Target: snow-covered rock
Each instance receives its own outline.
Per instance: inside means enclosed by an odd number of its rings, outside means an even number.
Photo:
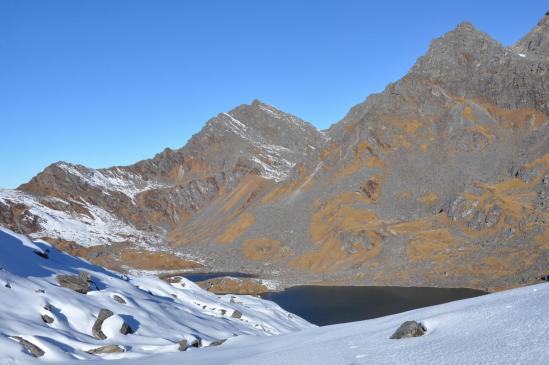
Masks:
[[[231,296],[218,296],[205,291],[183,277],[179,283],[169,284],[155,277],[124,276],[93,265],[88,262],[59,251],[45,242],[35,241],[0,227],[0,364],[15,364],[40,361],[55,363],[74,360],[130,358],[135,359],[161,353],[179,353],[179,343],[185,339],[189,344],[199,339],[205,348],[228,338],[227,345],[238,335],[268,336],[287,333],[315,326],[285,311],[274,303],[249,296],[238,296],[231,302]],[[91,276],[93,290],[86,294],[78,293],[68,288],[61,287],[57,281],[58,275],[77,275],[83,271]],[[93,336],[93,325],[104,308],[113,314],[102,319],[101,330],[107,339],[101,340]],[[37,359],[30,355],[21,343],[23,339],[45,353]],[[110,345],[109,350],[119,346],[123,351],[98,351],[97,349]],[[53,319],[52,323],[45,323],[43,315]],[[210,350],[190,348],[189,352]],[[125,325],[132,330],[120,331]],[[242,314],[235,319],[234,313]]]

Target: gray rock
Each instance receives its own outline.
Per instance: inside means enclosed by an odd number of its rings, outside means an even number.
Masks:
[[[54,318],[46,314],[43,314],[41,317],[44,323],[49,324],[53,323],[54,322]]]
[[[14,336],[13,339],[17,340],[25,349],[31,356],[38,358],[38,357],[42,357],[45,353],[43,350],[34,344],[18,336]]]
[[[185,339],[178,341],[179,349],[178,347],[179,351],[186,351],[188,348],[189,347],[188,343],[189,342]]]
[[[126,351],[124,349],[119,346],[115,345],[108,345],[104,346],[86,351],[87,353],[96,355],[97,354],[121,353]]]
[[[117,302],[121,304],[126,304],[126,301],[120,296],[115,294],[114,296],[113,294],[113,299]]]
[[[391,339],[401,339],[406,338],[423,336],[428,329],[422,324],[415,321],[406,321],[396,330],[390,338]]]
[[[82,271],[79,275],[57,275],[56,279],[60,286],[67,288],[79,293],[83,294],[87,294],[91,289],[91,284],[92,282],[90,274]]]
[[[134,332],[130,325],[125,322],[121,325],[120,333],[124,335],[133,334]]]
[[[198,338],[196,339],[195,339],[191,342],[190,347],[199,348],[203,346],[202,339]]]
[[[101,309],[95,322],[92,328],[92,335],[96,338],[101,340],[105,340],[107,337],[102,331],[102,325],[105,320],[110,317],[114,314],[113,312],[107,309]]]
[[[231,314],[232,319],[233,318],[238,319],[242,318],[242,313],[240,311],[236,310]]]

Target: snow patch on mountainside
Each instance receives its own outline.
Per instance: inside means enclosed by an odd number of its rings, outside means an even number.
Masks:
[[[57,210],[45,205],[35,196],[18,190],[0,189],[0,201],[8,205],[19,204],[25,205],[31,215],[27,219],[33,219],[32,215],[38,217],[40,230],[29,235],[33,238],[48,237],[58,238],[68,241],[75,242],[82,246],[91,246],[111,243],[126,242],[131,238],[134,242],[151,243],[159,242],[161,238],[151,234],[147,234],[124,222],[112,214],[97,206],[84,202],[77,202],[85,207],[91,216],[84,214],[72,213],[68,210]],[[50,199],[62,204],[68,205],[69,203],[57,198],[48,197],[43,199]]]
[[[61,162],[56,165],[71,175],[75,176],[85,183],[92,186],[101,188],[107,193],[114,191],[122,193],[133,199],[138,194],[148,190],[162,188],[169,186],[157,181],[150,180],[146,181],[141,176],[119,168],[115,168],[107,170],[102,170],[90,169],[83,167],[78,168],[73,165]]]
[[[315,326],[281,309],[274,303],[249,296],[218,296],[203,290],[193,283],[183,278],[177,283],[169,284],[155,277],[124,276],[93,265],[86,261],[61,252],[45,242],[32,240],[0,227],[0,364],[18,364],[44,362],[57,363],[73,360],[112,359],[120,358],[133,359],[144,358],[163,353],[179,353],[179,342],[186,339],[188,344],[200,339],[203,348],[189,348],[186,352],[213,351],[208,346],[219,340],[227,340],[227,345],[237,336],[268,336],[287,333]],[[81,271],[90,274],[94,290],[81,294],[59,285],[56,279],[57,275],[78,275]],[[103,321],[102,332],[108,337],[102,341],[93,335],[92,328],[101,309],[109,309],[114,314]],[[19,342],[18,337],[39,347],[45,354],[37,359],[30,356]],[[117,345],[125,352],[100,355],[94,355],[86,352],[107,345]],[[133,334],[121,334],[120,329],[124,322],[132,328]],[[43,316],[51,318],[50,324],[43,320]]]

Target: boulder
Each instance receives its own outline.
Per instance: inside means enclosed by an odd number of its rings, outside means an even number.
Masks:
[[[122,304],[126,304],[126,301],[120,296],[115,294],[114,296],[113,294],[113,299],[118,303]]]
[[[240,319],[242,317],[242,313],[240,311],[236,310],[231,314],[232,319],[233,318]]]
[[[57,275],[56,279],[60,286],[67,288],[79,293],[83,294],[87,294],[91,289],[91,284],[92,282],[90,274],[82,271],[77,275]]]
[[[202,340],[198,338],[196,339],[195,339],[191,342],[190,347],[199,348],[203,346],[202,341]]]
[[[406,321],[394,332],[390,339],[400,339],[414,337],[418,337],[424,335],[427,329],[424,325],[415,321]]]
[[[14,336],[13,339],[17,340],[25,349],[31,356],[38,358],[38,357],[42,357],[45,353],[44,351],[37,346],[30,342],[18,336]]]
[[[189,347],[188,343],[189,342],[185,339],[178,341],[179,349],[178,347],[179,351],[186,351],[188,348]]]
[[[119,346],[115,345],[108,345],[104,346],[86,351],[87,353],[92,354],[102,354],[117,353],[121,353],[125,351],[124,349]]]
[[[54,318],[46,314],[42,314],[41,319],[42,317],[43,322],[47,324],[50,324],[54,322]]]
[[[133,334],[134,332],[130,325],[125,322],[121,325],[120,333],[124,335]]]
[[[110,317],[114,314],[113,312],[107,309],[101,309],[95,322],[92,328],[92,335],[96,338],[101,340],[105,340],[107,337],[102,331],[102,325],[105,320]]]

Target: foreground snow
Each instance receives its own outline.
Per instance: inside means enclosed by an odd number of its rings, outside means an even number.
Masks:
[[[433,364],[510,364],[549,365],[549,316],[546,311],[549,300],[549,284],[542,284],[416,310],[372,320],[317,328],[284,311],[274,304],[251,297],[236,297],[236,303],[231,303],[230,296],[219,297],[203,291],[186,280],[183,286],[168,285],[154,278],[132,277],[125,281],[114,274],[51,249],[48,260],[32,254],[32,250],[43,250],[49,247],[43,243],[36,244],[6,231],[0,233],[0,285],[0,364],[31,364],[48,361],[68,365],[84,364],[77,359],[86,359],[85,364],[126,365],[171,365],[182,364],[217,365],[223,364],[244,365],[276,365],[293,364],[335,365],[380,364],[394,365]],[[88,270],[103,289],[83,296],[57,286],[52,276],[58,272],[76,272],[80,269]],[[388,338],[406,320],[420,320],[428,329],[424,337],[398,340]],[[105,322],[105,332],[110,337],[103,341],[94,339],[89,332],[99,308],[109,308],[117,314]],[[207,347],[212,340],[230,338],[222,345],[178,352],[176,342],[183,338],[190,339],[201,337]],[[24,353],[20,345],[9,336],[21,336],[47,350],[43,358],[35,359]],[[120,344],[127,352],[100,358],[83,351],[107,344]],[[116,332],[122,320],[129,318],[139,325],[135,334],[123,336]],[[52,325],[42,324],[40,317],[47,303],[52,305],[56,320]],[[118,304],[111,299],[115,293],[128,300],[128,305]],[[243,312],[242,320],[231,318],[230,313],[235,310]],[[45,293],[35,293],[38,288],[44,289]],[[273,337],[261,336],[267,334],[281,334]],[[3,287],[9,281],[11,289]],[[222,308],[228,315],[220,314]]]
[[[244,336],[238,337],[222,346],[209,350],[166,355],[145,359],[114,361],[112,365],[136,365],[161,364],[166,365],[189,364],[212,365],[228,364],[239,365],[283,365],[287,364],[304,365],[356,365],[360,364],[417,365],[470,365],[503,364],[549,365],[549,317],[546,312],[549,301],[549,284],[542,284],[411,311],[400,314],[366,321],[308,329],[300,332],[267,338]],[[424,337],[398,340],[389,339],[392,333],[405,321],[411,319],[422,321],[429,330]]]
[[[312,327],[308,322],[283,310],[275,303],[248,296],[218,296],[207,292],[185,279],[175,284],[168,284],[155,277],[125,277],[59,251],[44,242],[33,242],[24,236],[17,235],[0,227],[0,364],[49,362],[58,363],[69,360],[82,360],[128,358],[144,358],[145,363],[150,363],[149,355],[161,353],[179,353],[179,341],[186,340],[190,343],[197,339],[202,340],[203,348],[186,350],[190,352],[211,351],[208,347],[213,341],[229,339],[241,335],[266,336],[281,334]],[[55,278],[59,274],[77,274],[81,271],[88,272],[99,289],[83,295],[59,286]],[[103,323],[103,331],[107,336],[107,340],[99,340],[92,336],[92,327],[102,307],[115,313]],[[44,351],[45,355],[37,359],[30,356],[16,340],[16,336],[29,341]],[[110,344],[119,346],[126,351],[118,354],[90,355],[86,351]],[[121,334],[119,330],[125,321],[136,333],[128,335]],[[54,318],[54,323],[47,324],[41,319],[42,314]],[[115,301],[122,298],[125,303]]]

